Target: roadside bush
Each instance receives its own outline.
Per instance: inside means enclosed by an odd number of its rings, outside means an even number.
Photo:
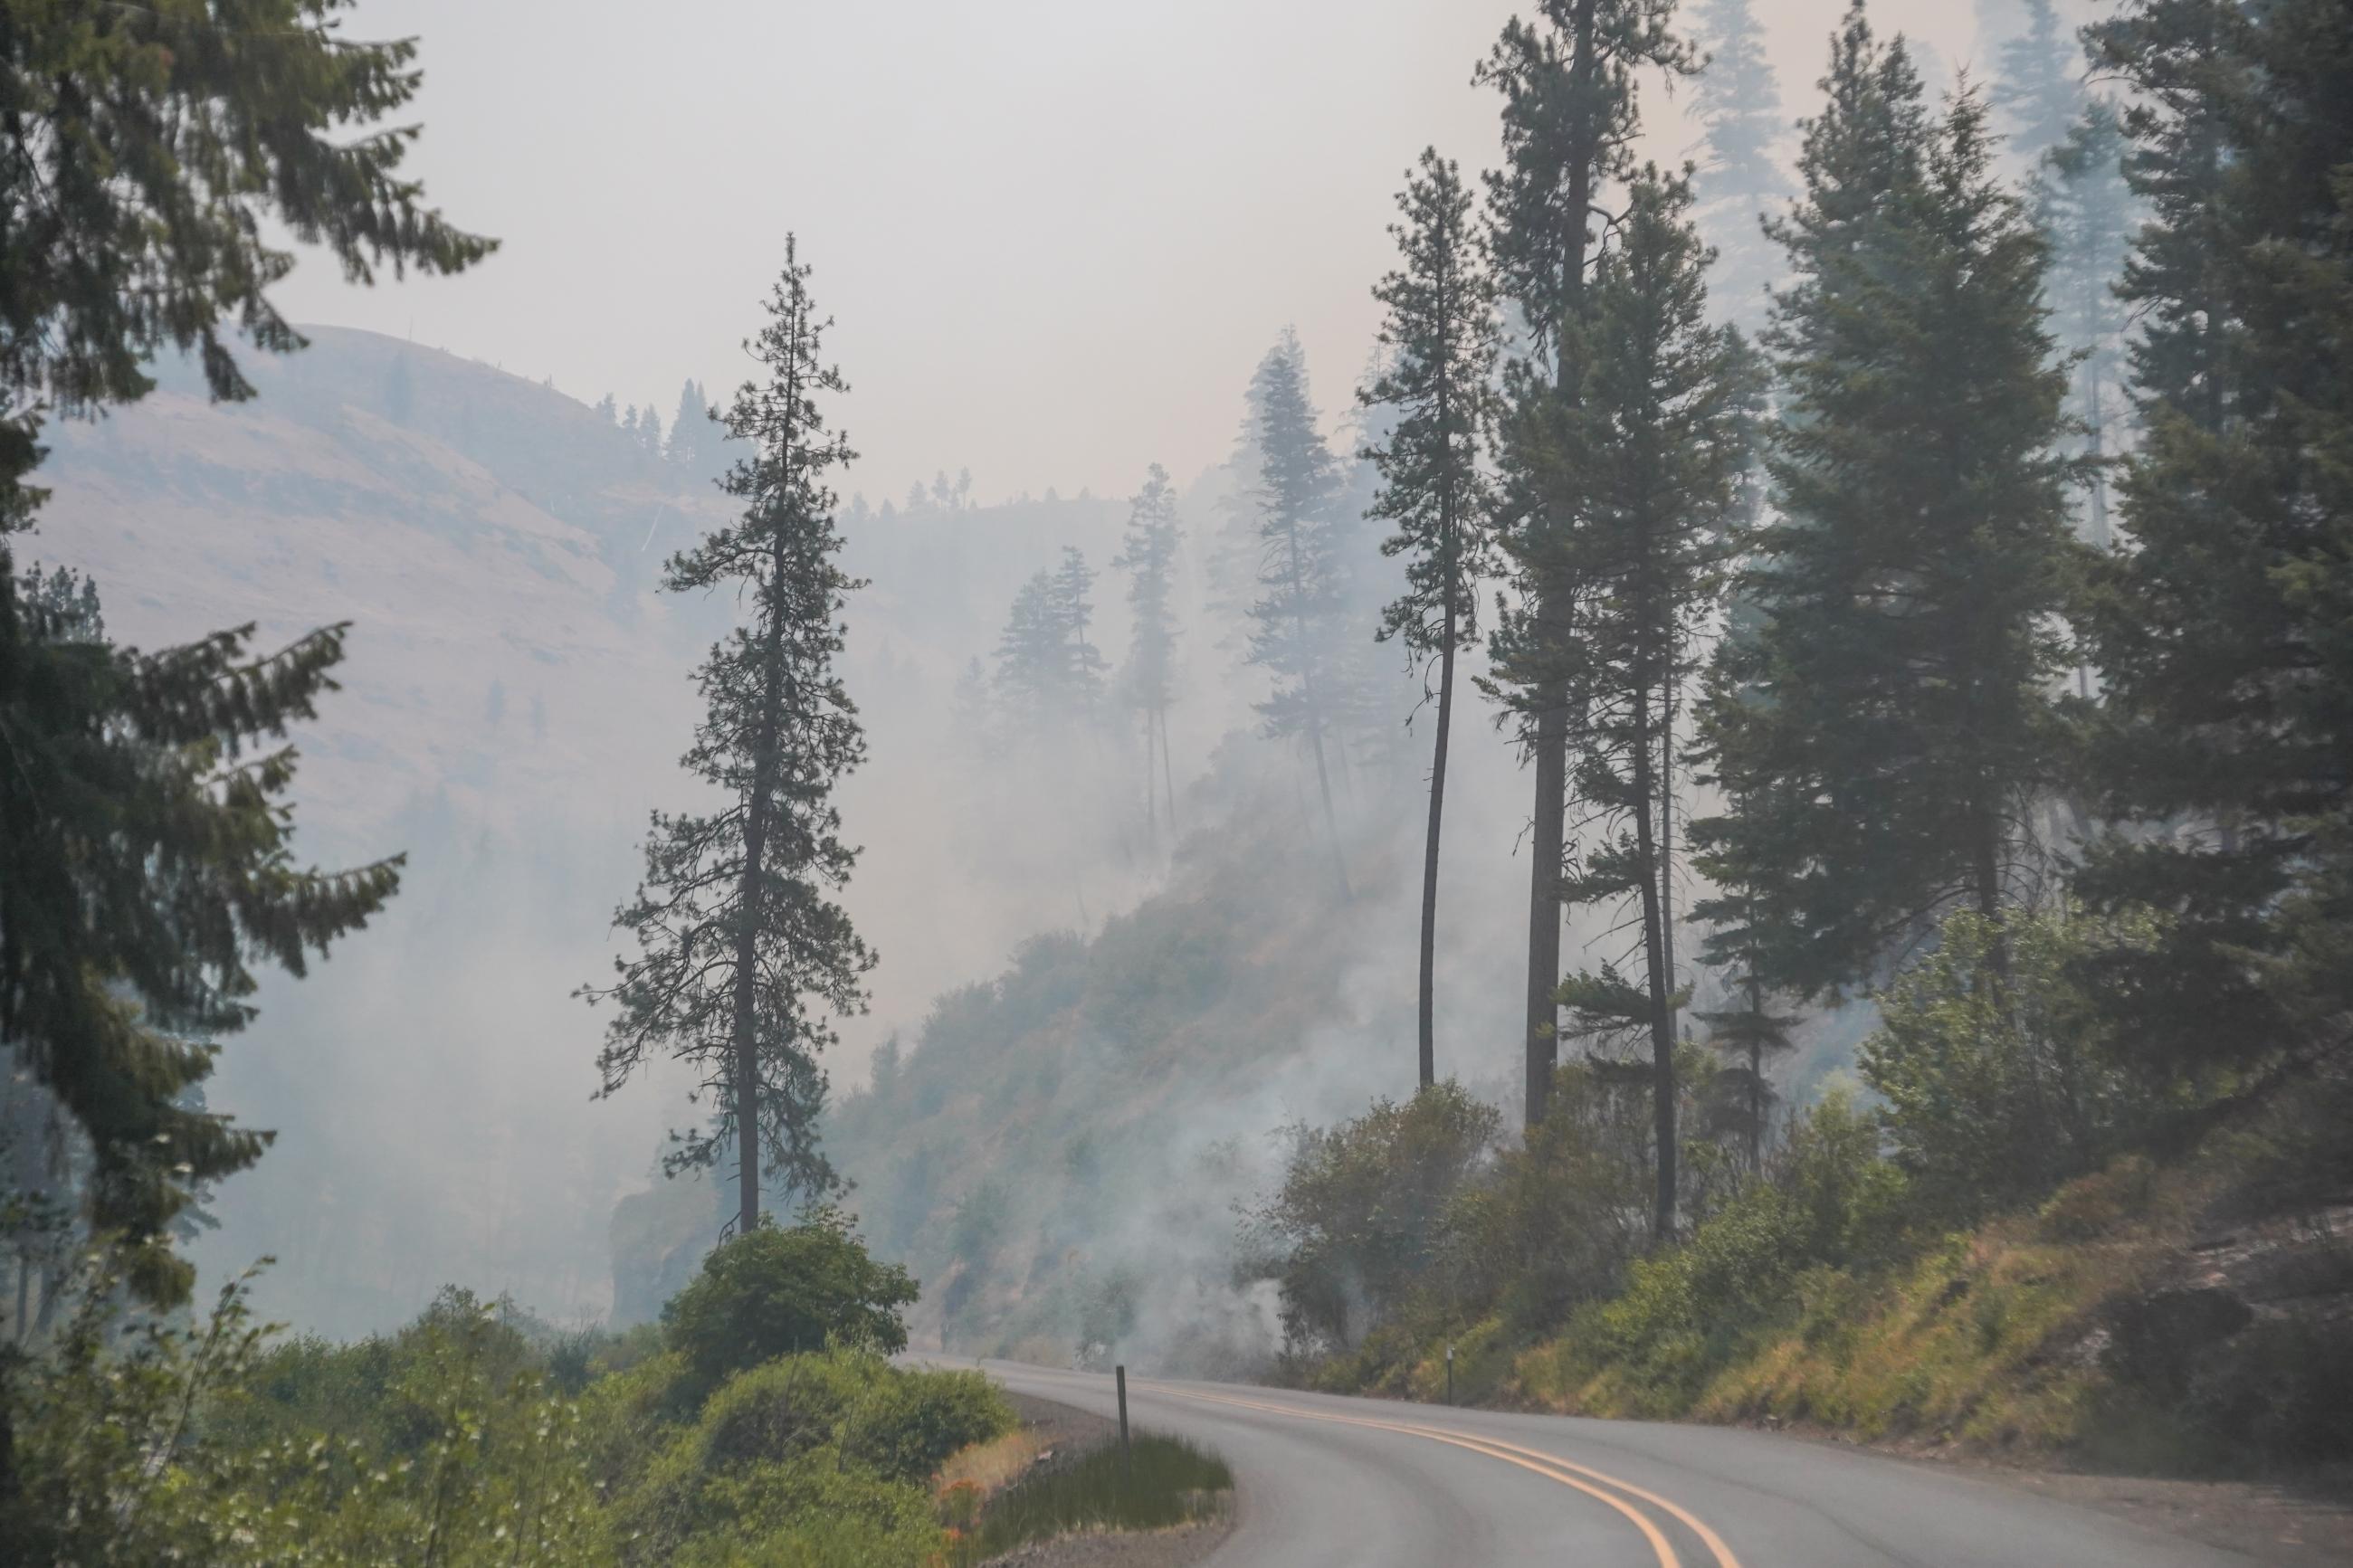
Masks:
[[[664,1339],[684,1362],[683,1396],[697,1404],[731,1374],[784,1356],[816,1351],[836,1342],[892,1353],[904,1348],[907,1335],[900,1311],[917,1299],[917,1287],[903,1267],[874,1261],[857,1237],[850,1219],[836,1207],[813,1206],[791,1227],[761,1226],[718,1247],[706,1258],[697,1277],[663,1309]]]
[[[94,1567],[158,1563],[269,1568],[416,1560],[458,1568],[592,1567],[610,1560],[600,1507],[586,1471],[575,1410],[551,1393],[537,1369],[515,1364],[515,1346],[491,1312],[461,1293],[446,1293],[417,1326],[343,1361],[313,1342],[274,1367],[274,1391],[261,1374],[271,1355],[248,1308],[244,1279],[224,1289],[210,1317],[185,1329],[123,1313],[111,1280],[97,1275],[82,1282],[81,1307],[58,1341],[12,1379],[20,1489],[0,1519],[11,1562]],[[349,1412],[341,1434],[305,1433],[288,1412],[312,1407],[328,1389],[375,1401]]]
[[[1422,1089],[1408,1101],[1377,1100],[1366,1115],[1329,1130],[1295,1127],[1282,1186],[1254,1217],[1262,1271],[1277,1282],[1285,1336],[1295,1350],[1331,1352],[1348,1348],[1405,1305],[1439,1255],[1443,1221],[1465,1183],[1490,1160],[1501,1114],[1450,1080]]]
[[[2016,912],[1999,924],[1969,911],[1955,913],[1941,925],[1936,950],[1894,981],[1879,998],[1883,1025],[1860,1048],[1860,1070],[1887,1102],[1886,1123],[1895,1159],[1911,1177],[1925,1215],[1947,1225],[1964,1225],[2036,1203],[2069,1179],[2094,1171],[2145,1136],[2157,1120],[2158,1095],[2135,1079],[2104,1016],[2076,978],[2099,953],[2151,946],[2158,929],[2152,917],[2124,915],[2096,920],[2063,909]]]
[[[616,1533],[628,1563],[797,1560],[790,1552],[822,1545],[840,1562],[916,1562],[921,1555],[888,1557],[913,1538],[938,1544],[925,1483],[952,1453],[1011,1430],[1016,1419],[1002,1397],[979,1373],[900,1369],[871,1352],[838,1349],[818,1354],[782,1358],[738,1374],[710,1396],[691,1424],[670,1426],[617,1488]]]

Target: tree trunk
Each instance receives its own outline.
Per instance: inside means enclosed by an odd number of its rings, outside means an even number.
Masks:
[[[1761,1159],[1764,1099],[1761,1073],[1763,1048],[1762,1037],[1752,1035],[1749,1046],[1749,1064],[1751,1070],[1749,1091],[1751,1119],[1748,1132],[1749,1167],[1753,1177],[1761,1176]],[[1746,984],[1752,1016],[1761,1015],[1763,1008],[1761,983],[1752,974]]]
[[[1353,898],[1337,830],[1324,742],[1324,712],[1314,687],[1309,658],[1306,625],[1303,611],[1303,576],[1299,552],[1295,522],[1287,527],[1286,537],[1293,606],[1294,634],[1298,639],[1302,689],[1306,701],[1311,745],[1315,763],[1322,809],[1328,835],[1341,899],[1345,902]]]
[[[1674,1045],[1664,958],[1659,872],[1652,817],[1657,800],[1651,765],[1651,694],[1647,682],[1638,679],[1634,699],[1635,820],[1648,979],[1650,1028],[1653,1055],[1654,1128],[1657,1179],[1653,1220],[1654,1235],[1662,1241],[1672,1237],[1675,1228],[1677,1168]]]
[[[1556,993],[1560,984],[1561,914],[1559,887],[1566,849],[1567,694],[1565,681],[1544,678],[1537,686],[1526,1011],[1526,1124],[1532,1128],[1543,1121],[1557,1060]],[[1564,262],[1562,320],[1552,323],[1555,393],[1574,402],[1577,393],[1566,367],[1567,329],[1581,300],[1598,128],[1579,126],[1585,143],[1572,149],[1567,206],[1577,230]],[[1574,32],[1570,67],[1573,101],[1587,102],[1597,66],[1595,0],[1579,0],[1572,22]],[[1565,584],[1540,584],[1536,615],[1542,648],[1566,646],[1572,630]]]
[[[1148,707],[1145,712],[1145,738],[1146,742],[1145,774],[1147,789],[1147,840],[1156,858],[1158,847],[1159,813],[1156,796],[1155,715]]]
[[[1446,595],[1436,731],[1431,771],[1421,909],[1419,1005],[1419,1084],[1425,1089],[1434,1084],[1434,967],[1437,895],[1443,798],[1447,770],[1456,637],[1456,617],[1451,582],[1445,586]]]
[[[1657,872],[1660,891],[1662,962],[1668,997],[1668,1027],[1671,1037],[1679,1034],[1677,1011],[1672,999],[1677,987],[1674,932],[1673,866],[1674,804],[1674,724],[1680,689],[1672,624],[1669,625],[1666,645],[1666,674],[1662,688],[1662,706],[1658,749],[1660,777],[1658,792],[1659,823],[1659,859]]]
[[[1157,710],[1159,731],[1159,751],[1162,771],[1163,792],[1173,849],[1178,836],[1178,828],[1174,808],[1173,776],[1170,770],[1169,745],[1166,721],[1166,704]]]

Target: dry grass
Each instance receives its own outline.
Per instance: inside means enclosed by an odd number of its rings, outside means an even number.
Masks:
[[[988,1442],[973,1445],[950,1457],[935,1479],[934,1493],[944,1500],[957,1487],[970,1488],[982,1500],[1026,1475],[1048,1445],[1048,1439],[1036,1429],[1026,1425]]]

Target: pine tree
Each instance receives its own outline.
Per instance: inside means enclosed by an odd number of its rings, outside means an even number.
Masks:
[[[2143,0],[2093,32],[2103,59],[2130,88],[2128,177],[2153,211],[2126,270],[2124,298],[2143,325],[2133,349],[2134,392],[2147,431],[2118,480],[2121,522],[2133,545],[2105,559],[2093,594],[2092,646],[2107,690],[2096,775],[2124,831],[2094,848],[2078,886],[2097,909],[2147,904],[2168,916],[2155,951],[2113,954],[2100,966],[2106,996],[2149,1071],[2211,1089],[2346,1048],[2353,1005],[2353,179],[2352,15],[2333,0],[2287,0],[2254,8],[2210,0]]]
[[[2004,42],[2000,53],[1997,84],[1990,99],[1993,106],[2004,111],[2010,127],[2008,150],[2032,168],[2067,138],[2080,113],[2084,90],[2074,68],[2081,53],[2060,22],[2054,0],[2025,0],[2028,26],[2023,33]]]
[[[838,1181],[817,1143],[827,1080],[818,1058],[837,1038],[831,1019],[863,1010],[863,978],[875,960],[832,895],[847,882],[859,851],[842,840],[834,788],[865,754],[858,712],[837,671],[847,595],[862,585],[842,573],[828,473],[854,459],[844,437],[828,431],[818,398],[847,391],[838,371],[820,358],[828,321],[817,317],[795,241],[788,236],[785,268],[765,305],[767,323],[746,347],[767,378],[742,385],[725,415],[730,434],[749,447],[725,480],[742,515],[666,563],[664,587],[677,594],[732,586],[748,605],[747,620],[712,649],[697,678],[707,708],[682,765],[721,797],[710,813],[653,815],[641,887],[615,920],[637,940],[638,956],[616,960],[616,982],[583,994],[617,1006],[598,1058],[603,1094],[611,1095],[661,1051],[691,1064],[718,1107],[712,1128],[682,1135],[670,1169],[712,1164],[733,1150],[738,1166],[738,1233],[758,1225],[764,1166],[806,1196],[830,1192]]]
[[[1708,1044],[1729,1062],[1718,1074],[1719,1089],[1728,1091],[1727,1118],[1743,1140],[1750,1175],[1761,1174],[1765,1140],[1776,1098],[1768,1072],[1769,1064],[1792,1051],[1798,1015],[1778,1011],[1781,996],[1765,979],[1766,951],[1765,924],[1772,916],[1757,898],[1736,889],[1700,906],[1715,928],[1702,952],[1704,961],[1720,969],[1736,1005],[1694,1015],[1709,1029]]]
[[[1132,613],[1129,651],[1121,673],[1121,686],[1126,702],[1141,721],[1144,732],[1147,829],[1156,834],[1162,797],[1172,840],[1176,831],[1166,717],[1175,698],[1176,626],[1172,600],[1176,556],[1184,536],[1177,520],[1175,491],[1166,470],[1156,462],[1149,467],[1145,485],[1133,500],[1120,553],[1113,558],[1113,566],[1129,574],[1127,599]]]
[[[1312,754],[1339,889],[1347,898],[1348,881],[1333,805],[1327,743],[1346,602],[1344,525],[1337,509],[1340,471],[1320,432],[1309,395],[1303,353],[1289,331],[1261,363],[1253,388],[1262,416],[1259,433],[1260,595],[1251,607],[1250,659],[1271,672],[1274,689],[1258,707],[1270,736],[1303,740]]]
[[[1486,175],[1490,249],[1500,295],[1515,308],[1526,336],[1526,353],[1507,363],[1497,459],[1504,482],[1500,516],[1520,606],[1503,616],[1492,640],[1497,692],[1506,694],[1535,768],[1525,1048],[1526,1121],[1540,1122],[1557,1062],[1556,996],[1560,981],[1561,880],[1566,867],[1567,666],[1576,657],[1575,598],[1579,587],[1567,567],[1567,523],[1535,500],[1548,458],[1547,426],[1575,404],[1578,392],[1562,367],[1561,347],[1582,319],[1599,201],[1606,183],[1631,172],[1630,146],[1639,127],[1634,78],[1643,67],[1687,74],[1694,65],[1689,52],[1669,30],[1672,0],[1542,0],[1537,22],[1509,21],[1475,79],[1502,94],[1504,168]]]
[[[1079,548],[1065,545],[1060,563],[1052,575],[1049,603],[1062,672],[1060,685],[1067,718],[1080,726],[1092,725],[1101,713],[1105,687],[1105,660],[1092,637],[1093,573]]]
[[[1777,153],[1787,126],[1774,72],[1764,52],[1765,34],[1746,0],[1702,0],[1693,7],[1694,41],[1706,56],[1694,86],[1694,116],[1704,128],[1693,184],[1698,226],[1717,255],[1716,279],[1710,291],[1719,311],[1746,330],[1761,321],[1767,304],[1767,289],[1778,277],[1780,253],[1763,232],[1762,221],[1794,192]]]
[[[1763,618],[1753,639],[1727,639],[1705,737],[1734,813],[1703,825],[1704,868],[1716,885],[1755,899],[1769,942],[1758,961],[1767,984],[1809,994],[1866,979],[1949,909],[1964,905],[1994,919],[2019,892],[2023,814],[2061,775],[2066,738],[2051,691],[2068,652],[2057,626],[2078,552],[2066,525],[2066,487],[2081,465],[2056,453],[2064,385],[2042,315],[2044,247],[2015,200],[1995,182],[1982,108],[1968,94],[1932,118],[1902,40],[1881,47],[1858,5],[1835,40],[1825,110],[1805,125],[1804,199],[1776,232],[1789,250],[1796,280],[1777,297],[1769,345],[1782,392],[1767,462],[1782,518],[1762,530],[1742,587]]]
[[[658,460],[661,459],[665,454],[663,429],[658,412],[649,405],[643,410],[637,430],[638,439],[647,455]]]
[[[669,460],[689,472],[701,474],[712,466],[711,459],[717,446],[717,429],[701,386],[691,379],[684,382],[670,426],[667,454]]]
[[[1103,689],[1103,657],[1091,639],[1092,574],[1080,551],[1066,546],[1060,567],[1036,572],[1017,593],[996,652],[996,691],[1001,708],[1016,726],[1033,735],[1067,735],[1087,725],[1099,710]]]
[[[93,589],[61,595],[55,578],[18,583],[8,650],[10,685],[0,712],[9,833],[0,838],[0,1047],[35,1084],[46,1088],[90,1141],[94,1161],[87,1215],[92,1229],[125,1247],[132,1286],[150,1300],[183,1300],[194,1270],[171,1252],[172,1226],[199,1187],[257,1161],[272,1135],[241,1129],[186,1097],[213,1069],[218,1039],[250,1022],[258,962],[304,973],[310,953],[366,923],[398,887],[399,856],[344,873],[305,868],[292,861],[290,793],[297,764],[286,731],[311,716],[343,655],[347,626],[322,628],[274,653],[256,655],[250,626],[151,655],[106,643]]]
[[[396,861],[335,874],[300,868],[289,850],[293,755],[282,737],[331,684],[345,631],[332,626],[257,657],[248,626],[149,655],[97,641],[84,611],[30,602],[10,547],[44,499],[31,481],[44,417],[88,417],[153,390],[152,364],[168,349],[192,353],[214,399],[239,401],[254,394],[222,331],[225,318],[259,353],[303,346],[269,295],[295,258],[274,236],[313,237],[359,282],[380,270],[457,273],[493,248],[424,206],[421,188],[399,169],[414,133],[384,129],[418,89],[414,45],[354,43],[333,29],[334,0],[253,0],[232,29],[193,21],[179,9],[70,0],[0,26],[0,203],[17,218],[0,254],[0,1045],[61,1107],[92,1145],[91,1224],[128,1243],[132,1289],[162,1306],[185,1299],[192,1272],[167,1251],[172,1224],[197,1185],[249,1164],[267,1137],[190,1103],[185,1091],[210,1070],[216,1039],[251,1017],[252,968],[271,962],[301,973],[309,954],[363,921],[394,890]],[[0,1387],[0,1538],[16,1492],[4,1385]]]
[[[1359,397],[1394,414],[1383,442],[1366,451],[1383,480],[1368,513],[1397,527],[1380,546],[1386,555],[1406,555],[1407,593],[1386,607],[1378,636],[1401,641],[1423,673],[1425,697],[1436,704],[1421,896],[1418,1026],[1419,1083],[1435,1084],[1434,994],[1438,873],[1457,653],[1478,640],[1478,583],[1496,569],[1489,521],[1493,498],[1481,461],[1481,433],[1493,413],[1497,331],[1493,290],[1469,226],[1471,197],[1455,165],[1430,148],[1397,199],[1404,222],[1391,226],[1403,262],[1373,290],[1387,310],[1380,341],[1393,356]],[[1433,660],[1437,677],[1434,695],[1427,685]]]
[[[1674,1014],[1683,1000],[1672,957],[1672,795],[1664,779],[1679,749],[1675,722],[1697,638],[1714,620],[1725,564],[1736,549],[1736,479],[1746,462],[1746,349],[1734,331],[1708,324],[1704,275],[1709,258],[1689,219],[1689,187],[1650,169],[1629,186],[1614,244],[1600,254],[1581,321],[1562,347],[1579,400],[1553,427],[1557,448],[1543,477],[1546,510],[1570,521],[1564,563],[1579,584],[1577,658],[1567,677],[1573,785],[1601,834],[1564,882],[1568,902],[1634,907],[1641,952],[1639,979],[1585,972],[1565,983],[1560,998],[1587,1031],[1648,1045],[1654,1117],[1655,1235],[1674,1233],[1678,1190]]]
[[[2092,99],[2064,141],[2049,150],[2034,186],[2036,214],[2052,247],[2050,289],[2058,340],[2077,357],[2070,412],[2082,426],[2094,468],[2088,483],[2085,536],[2095,548],[2105,550],[2112,542],[2105,464],[2123,400],[2114,388],[2122,365],[2128,317],[2116,290],[2139,216],[2124,179],[2123,159],[2126,143],[2116,109],[2109,100]]]

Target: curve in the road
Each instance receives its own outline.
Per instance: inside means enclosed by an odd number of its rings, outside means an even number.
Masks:
[[[1197,1392],[1152,1384],[1155,1391],[1175,1398],[1261,1411],[1300,1419],[1367,1427],[1409,1435],[1479,1453],[1534,1472],[1592,1496],[1626,1517],[1642,1533],[1660,1568],[1682,1568],[1681,1560],[1663,1531],[1638,1507],[1603,1489],[1608,1487],[1656,1507],[1681,1521],[1704,1542],[1720,1568],[1743,1568],[1720,1537],[1701,1520],[1673,1502],[1649,1490],[1596,1470],[1512,1444],[1435,1426],[1307,1411],[1280,1404]]]
[[[2249,1568],[2254,1555],[2201,1543],[1968,1473],[1755,1431],[1420,1405],[1239,1384],[1134,1378],[1129,1385],[1139,1420],[1219,1449],[1238,1477],[1238,1526],[1204,1568]],[[1110,1377],[993,1361],[984,1370],[1018,1392],[1113,1415]]]

